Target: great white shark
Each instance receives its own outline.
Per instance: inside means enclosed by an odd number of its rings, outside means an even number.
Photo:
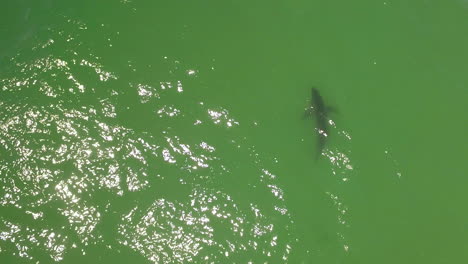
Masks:
[[[329,135],[329,121],[328,114],[334,110],[326,105],[322,97],[317,89],[313,87],[311,90],[311,95],[310,106],[306,108],[305,117],[313,116],[315,120],[315,130],[317,133],[316,159],[318,159],[322,154],[327,138]]]

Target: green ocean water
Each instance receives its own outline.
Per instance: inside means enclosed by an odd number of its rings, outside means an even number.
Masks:
[[[468,261],[467,161],[468,139],[468,51],[468,1],[461,1],[297,1],[95,1],[2,1],[0,16],[0,263],[135,263],[363,263],[464,263]],[[316,119],[304,116],[305,110],[311,103],[311,86],[319,90],[326,105],[334,109],[328,114],[329,136],[318,158]]]

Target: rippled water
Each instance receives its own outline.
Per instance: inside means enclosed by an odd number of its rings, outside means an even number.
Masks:
[[[67,254],[87,254],[91,245],[118,252],[123,248],[132,250],[153,263],[223,262],[237,260],[266,259],[287,260],[294,242],[292,219],[285,202],[282,189],[275,174],[270,171],[271,165],[255,152],[255,147],[236,131],[244,123],[233,116],[221,105],[204,102],[202,97],[186,94],[197,83],[198,71],[173,58],[164,57],[160,58],[158,71],[166,73],[166,78],[140,78],[132,73],[140,71],[129,58],[121,71],[113,71],[83,38],[82,32],[89,30],[88,23],[60,14],[47,29],[34,39],[31,49],[25,49],[12,58],[2,70],[0,106],[2,110],[0,133],[2,159],[1,164],[0,226],[1,252],[14,259],[30,263],[66,260]],[[101,254],[94,254],[97,259],[102,258]]]
[[[416,128],[408,110],[414,110],[413,98],[420,98],[420,93],[408,94],[404,87],[393,95],[385,89],[375,92],[376,86],[392,83],[386,79],[389,69],[375,70],[377,63],[391,61],[393,54],[362,52],[360,44],[346,44],[346,28],[337,29],[323,13],[323,21],[309,16],[309,12],[320,14],[319,5],[302,3],[243,3],[209,3],[210,9],[200,3],[133,1],[61,3],[54,1],[21,1],[10,5],[11,15],[6,20],[14,29],[1,32],[5,37],[0,47],[0,259],[2,263],[366,263],[389,263],[410,255],[414,263],[442,259],[451,252],[452,260],[461,260],[466,254],[454,254],[438,242],[424,238],[426,233],[450,241],[455,252],[462,252],[464,232],[454,206],[442,207],[433,192],[442,185],[435,182],[422,192],[420,185],[438,177],[423,164],[446,164],[450,159],[455,176],[460,174],[461,145],[439,143],[434,149],[451,154],[451,158],[427,160],[424,138],[411,132],[425,130],[431,138],[441,134],[441,129],[429,130],[423,123]],[[329,116],[330,133],[322,157],[314,159],[316,143],[313,120],[302,119],[304,109],[310,102],[310,88],[313,83],[323,94],[324,100],[337,110]],[[430,217],[431,205],[446,211],[448,220]],[[455,184],[449,192],[457,202],[462,203],[460,185]],[[436,223],[446,223],[457,222],[443,233]],[[453,118],[452,126],[459,127],[465,117]],[[435,61],[429,70],[438,73],[443,72]],[[344,59],[350,59],[352,67],[340,69]],[[412,128],[401,134],[397,123]],[[454,138],[462,136],[464,129],[454,129]],[[312,28],[317,33],[309,39],[305,37]],[[419,103],[428,110],[432,100]],[[401,22],[410,24],[424,15]],[[432,248],[440,248],[444,254],[435,254]],[[432,110],[438,113],[445,118],[449,113]],[[398,99],[399,109],[392,105]]]
[[[243,122],[230,116],[228,109],[196,100],[180,103],[185,94],[184,82],[175,78],[196,78],[196,73],[189,68],[182,69],[171,79],[148,83],[130,79],[122,79],[119,73],[109,71],[97,57],[75,52],[72,47],[83,44],[58,30],[49,34],[50,39],[34,47],[45,55],[24,62],[21,56],[15,57],[15,64],[8,68],[8,74],[1,81],[3,100],[1,104],[2,183],[2,194],[0,203],[5,214],[1,216],[3,249],[32,262],[47,254],[56,261],[62,260],[68,251],[80,251],[85,254],[87,245],[104,245],[111,248],[117,244],[134,250],[152,262],[165,263],[181,263],[207,261],[221,262],[231,259],[269,258],[287,259],[293,242],[291,235],[292,221],[276,176],[269,171],[269,164],[256,155],[254,147],[229,133]],[[65,49],[71,48],[67,57],[53,52],[54,46],[66,41]],[[122,120],[121,114],[142,123],[136,127],[132,126],[132,120]],[[75,21],[68,19],[64,23],[80,25]],[[135,101],[131,103],[123,102],[132,96]]]

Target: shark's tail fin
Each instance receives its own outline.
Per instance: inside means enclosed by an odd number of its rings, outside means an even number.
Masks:
[[[319,133],[318,136],[317,140],[316,153],[315,160],[317,160],[323,155],[323,151],[325,146],[325,136]]]

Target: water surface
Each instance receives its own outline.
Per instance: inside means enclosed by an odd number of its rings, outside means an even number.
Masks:
[[[9,13],[3,9],[0,54],[0,263],[397,263],[462,263],[467,257],[465,195],[466,178],[467,120],[466,33],[466,2],[435,3],[420,1],[410,3],[363,1],[356,3],[292,1],[203,1],[118,1],[65,3],[27,0],[7,3]],[[316,159],[316,133],[313,119],[303,119],[313,85],[318,89],[327,104],[338,110],[330,114],[330,133],[321,157]]]

